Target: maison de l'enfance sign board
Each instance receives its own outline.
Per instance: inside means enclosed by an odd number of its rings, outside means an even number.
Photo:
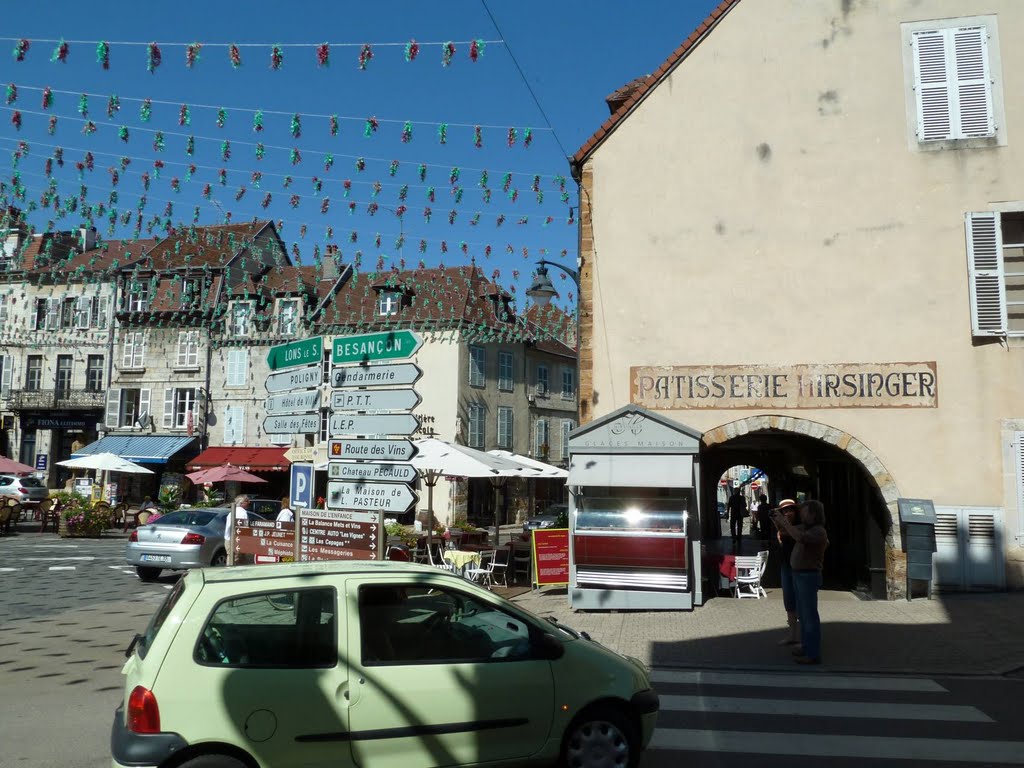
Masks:
[[[788,365],[728,365],[631,367],[631,403],[655,410],[690,409],[885,408],[914,407],[933,408],[938,406],[937,364],[931,362],[807,364]]]

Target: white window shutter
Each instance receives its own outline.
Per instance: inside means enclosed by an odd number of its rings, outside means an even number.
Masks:
[[[152,416],[151,405],[151,389],[142,389],[140,392],[139,418],[146,414]]]
[[[119,417],[121,390],[115,388],[107,389],[105,420],[105,426],[108,428],[115,428],[119,426]]]
[[[1014,433],[1015,477],[1016,492],[1017,494],[1018,526],[1021,536],[1024,536],[1024,432],[1019,431]]]
[[[199,345],[200,331],[191,331],[189,348],[186,365],[194,367],[198,365]]]
[[[76,298],[75,311],[75,328],[81,330],[88,329],[90,324],[92,298],[87,296],[81,296]]]
[[[122,363],[122,368],[129,368],[133,367],[134,351],[136,336],[135,332],[126,332],[124,338],[123,346]]]
[[[235,430],[236,442],[242,444],[245,440],[245,409],[241,406],[236,407]]]
[[[60,302],[57,298],[46,299],[46,317],[45,326],[47,330],[56,330],[59,326]]]
[[[917,112],[917,137],[919,141],[933,141],[953,138],[952,106],[950,75],[947,62],[947,30],[929,30],[914,33],[912,37],[914,68],[914,83]]]
[[[988,57],[988,34],[984,27],[972,27],[953,30],[953,42],[955,60],[958,115],[958,138],[988,137],[995,135],[991,94],[991,82]]]
[[[7,296],[5,295],[0,295],[0,324],[6,323],[8,313]]]
[[[134,364],[135,367],[144,367],[145,363],[144,359],[145,355],[146,339],[145,332],[137,332],[136,336]]]
[[[164,393],[163,424],[163,428],[168,429],[173,428],[174,394],[174,388],[165,388]]]
[[[0,370],[0,398],[9,398],[12,384],[13,368],[13,357],[9,355],[0,357],[0,366],[2,366],[2,370]]]
[[[30,307],[29,322],[29,330],[38,330],[38,320],[40,301],[44,300],[37,300],[34,305]]]
[[[233,349],[229,349],[227,355],[227,377],[226,384],[229,386],[244,386],[246,382],[246,375],[248,367],[248,350],[244,348],[237,348]]]
[[[187,358],[187,350],[189,335],[189,331],[180,331],[179,336],[177,350],[177,366],[184,366]]]
[[[108,296],[98,296],[93,304],[97,308],[96,315],[96,322],[94,323],[96,327],[102,329],[106,328],[107,322],[107,316],[109,312],[109,302],[110,300]]]
[[[972,323],[972,334],[978,336],[1005,335],[1007,330],[1007,318],[1000,218],[998,211],[966,214],[966,231]]]

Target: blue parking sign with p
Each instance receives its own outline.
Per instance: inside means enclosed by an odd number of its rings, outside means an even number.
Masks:
[[[314,466],[310,464],[293,463],[291,467],[290,482],[290,499],[292,509],[313,508],[313,478]]]

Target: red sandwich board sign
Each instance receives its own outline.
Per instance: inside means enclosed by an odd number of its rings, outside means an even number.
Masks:
[[[532,545],[534,570],[533,577],[533,583],[538,586],[557,585],[567,585],[569,581],[569,529],[538,529],[533,531]]]

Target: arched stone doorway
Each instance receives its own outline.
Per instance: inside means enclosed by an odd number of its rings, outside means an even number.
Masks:
[[[742,464],[757,466],[767,473],[774,503],[787,496],[822,499],[826,506],[831,544],[826,554],[825,575],[826,586],[843,589],[865,589],[877,597],[894,598],[905,595],[905,560],[901,548],[897,506],[899,492],[895,481],[872,450],[847,432],[818,422],[782,415],[760,415],[735,420],[702,434],[701,465],[705,485],[701,490],[702,510],[715,509],[716,485],[721,474],[731,466]],[[719,537],[717,515],[704,515],[702,536],[706,540]]]

